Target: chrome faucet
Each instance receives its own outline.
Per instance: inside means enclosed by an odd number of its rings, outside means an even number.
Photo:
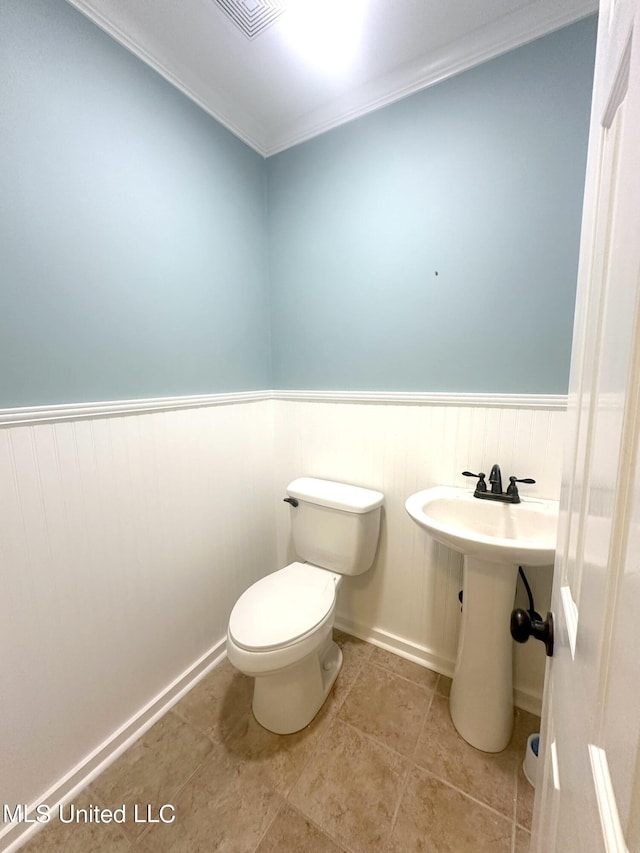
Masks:
[[[491,493],[497,495],[502,495],[503,488],[502,487],[502,480],[500,468],[498,464],[494,464],[491,469],[489,477],[489,482],[491,485]]]

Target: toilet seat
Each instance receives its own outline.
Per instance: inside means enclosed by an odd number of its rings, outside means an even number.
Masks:
[[[285,647],[301,640],[314,631],[332,615],[336,597],[335,591],[341,576],[308,563],[295,562],[259,580],[243,593],[232,610],[229,622],[229,634],[237,646],[248,651],[265,652]]]

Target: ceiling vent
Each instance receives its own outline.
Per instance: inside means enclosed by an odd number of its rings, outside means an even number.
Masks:
[[[249,39],[253,39],[274,23],[285,12],[284,3],[277,0],[216,0],[217,3],[226,14]]]

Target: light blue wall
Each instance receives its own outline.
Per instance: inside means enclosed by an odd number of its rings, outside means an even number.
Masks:
[[[594,18],[572,26],[276,156],[268,161],[269,232],[274,383],[277,388],[566,393],[567,389],[596,29]]]
[[[271,388],[566,392],[596,23],[585,21],[265,161],[62,0],[0,0],[0,407]]]
[[[0,407],[254,389],[271,387],[266,251],[264,160],[62,0],[0,0],[0,146]]]

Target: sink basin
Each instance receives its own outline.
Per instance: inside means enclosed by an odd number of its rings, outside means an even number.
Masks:
[[[510,616],[514,603],[519,566],[552,566],[554,561],[558,515],[558,501],[521,497],[521,503],[513,504],[475,498],[471,490],[453,487],[440,486],[421,491],[408,498],[405,505],[409,515],[439,543],[463,554],[463,607],[455,668],[450,696],[450,711],[453,723],[461,736],[475,748],[488,752],[500,752],[509,744],[513,726],[513,643],[510,633]]]
[[[414,494],[406,502],[407,512],[416,522],[427,530],[436,541],[460,553],[497,563],[536,566],[552,565],[554,560],[558,514],[558,501],[523,497],[518,505],[474,498],[472,490],[445,486],[437,486]]]

